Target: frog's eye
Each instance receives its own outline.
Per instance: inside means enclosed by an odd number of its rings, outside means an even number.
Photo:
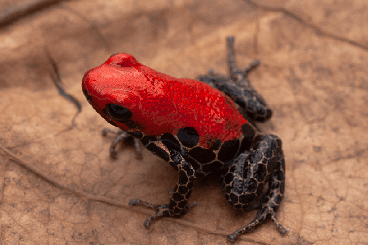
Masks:
[[[124,123],[125,122],[132,117],[132,112],[126,108],[120,105],[112,104],[107,104],[105,108],[106,111],[109,116],[116,121]]]

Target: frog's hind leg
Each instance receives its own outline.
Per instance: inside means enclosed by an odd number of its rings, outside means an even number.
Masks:
[[[217,73],[212,70],[206,75],[198,77],[199,80],[207,83],[223,92],[228,96],[243,109],[247,116],[257,121],[264,121],[268,119],[272,116],[272,112],[264,99],[251,85],[247,79],[247,74],[260,63],[256,60],[247,67],[241,70],[236,66],[234,50],[234,37],[231,36],[227,38],[228,60],[230,74],[230,78]]]
[[[287,232],[285,228],[279,223],[276,217],[276,212],[282,199],[284,192],[285,170],[284,156],[281,147],[281,140],[276,136],[270,134],[265,136],[257,136],[258,142],[254,148],[249,151],[245,151],[234,160],[229,167],[227,172],[221,178],[221,186],[227,200],[234,208],[238,209],[249,210],[257,208],[258,212],[253,221],[228,236],[229,241],[234,241],[238,235],[249,232],[269,218],[276,224],[282,234]],[[268,190],[264,193],[264,188],[268,185]]]

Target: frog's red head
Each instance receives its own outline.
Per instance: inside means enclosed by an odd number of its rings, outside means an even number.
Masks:
[[[124,53],[120,53],[112,56],[103,64],[86,72],[83,79],[82,86],[83,92],[88,101],[99,114],[111,124],[119,127],[123,130],[130,130],[128,129],[138,130],[150,134],[158,134],[158,127],[168,127],[163,125],[162,118],[166,122],[168,117],[174,116],[176,110],[171,100],[166,97],[161,79],[163,74],[155,71],[141,64],[131,55]]]

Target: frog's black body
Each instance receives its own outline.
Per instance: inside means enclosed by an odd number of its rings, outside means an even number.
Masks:
[[[282,233],[287,232],[276,219],[276,213],[284,192],[285,170],[284,156],[281,147],[281,140],[275,135],[261,135],[255,126],[253,121],[264,121],[270,118],[272,114],[265,101],[252,87],[246,79],[247,72],[259,63],[257,61],[242,71],[236,67],[234,57],[234,40],[231,36],[228,41],[230,77],[223,76],[210,71],[208,75],[199,77],[199,79],[223,92],[233,100],[238,106],[239,110],[247,121],[242,127],[242,133],[238,139],[224,142],[217,141],[210,150],[198,146],[199,135],[193,127],[182,128],[177,135],[166,133],[157,137],[153,136],[146,136],[140,132],[127,131],[128,134],[135,137],[150,151],[171,164],[179,173],[179,180],[174,190],[170,203],[166,205],[154,205],[135,199],[131,200],[130,205],[141,204],[158,209],[157,213],[146,220],[145,225],[149,227],[151,220],[163,216],[170,216],[177,217],[186,213],[188,206],[188,202],[193,186],[194,179],[198,176],[208,174],[222,169],[224,173],[221,178],[221,186],[227,200],[234,208],[246,210],[259,209],[256,218],[249,224],[230,235],[229,240],[234,241],[238,235],[251,230],[268,218],[272,219]]]

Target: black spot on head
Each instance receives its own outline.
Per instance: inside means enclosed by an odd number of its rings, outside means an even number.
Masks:
[[[180,128],[177,134],[177,136],[182,144],[186,147],[191,148],[197,145],[199,141],[199,135],[197,131],[192,127],[190,127]]]
[[[223,162],[228,162],[235,157],[236,153],[238,152],[239,146],[239,141],[238,139],[234,139],[234,140],[224,142],[222,145],[220,150],[218,154],[218,159]]]
[[[166,161],[169,161],[169,156],[164,149],[163,149],[152,143],[149,144],[145,147],[154,154],[158,156],[162,159]]]
[[[203,164],[208,163],[212,161],[216,158],[216,156],[213,152],[213,151],[209,149],[205,149],[200,147],[195,147],[189,151],[189,155],[199,162],[199,163]]]

